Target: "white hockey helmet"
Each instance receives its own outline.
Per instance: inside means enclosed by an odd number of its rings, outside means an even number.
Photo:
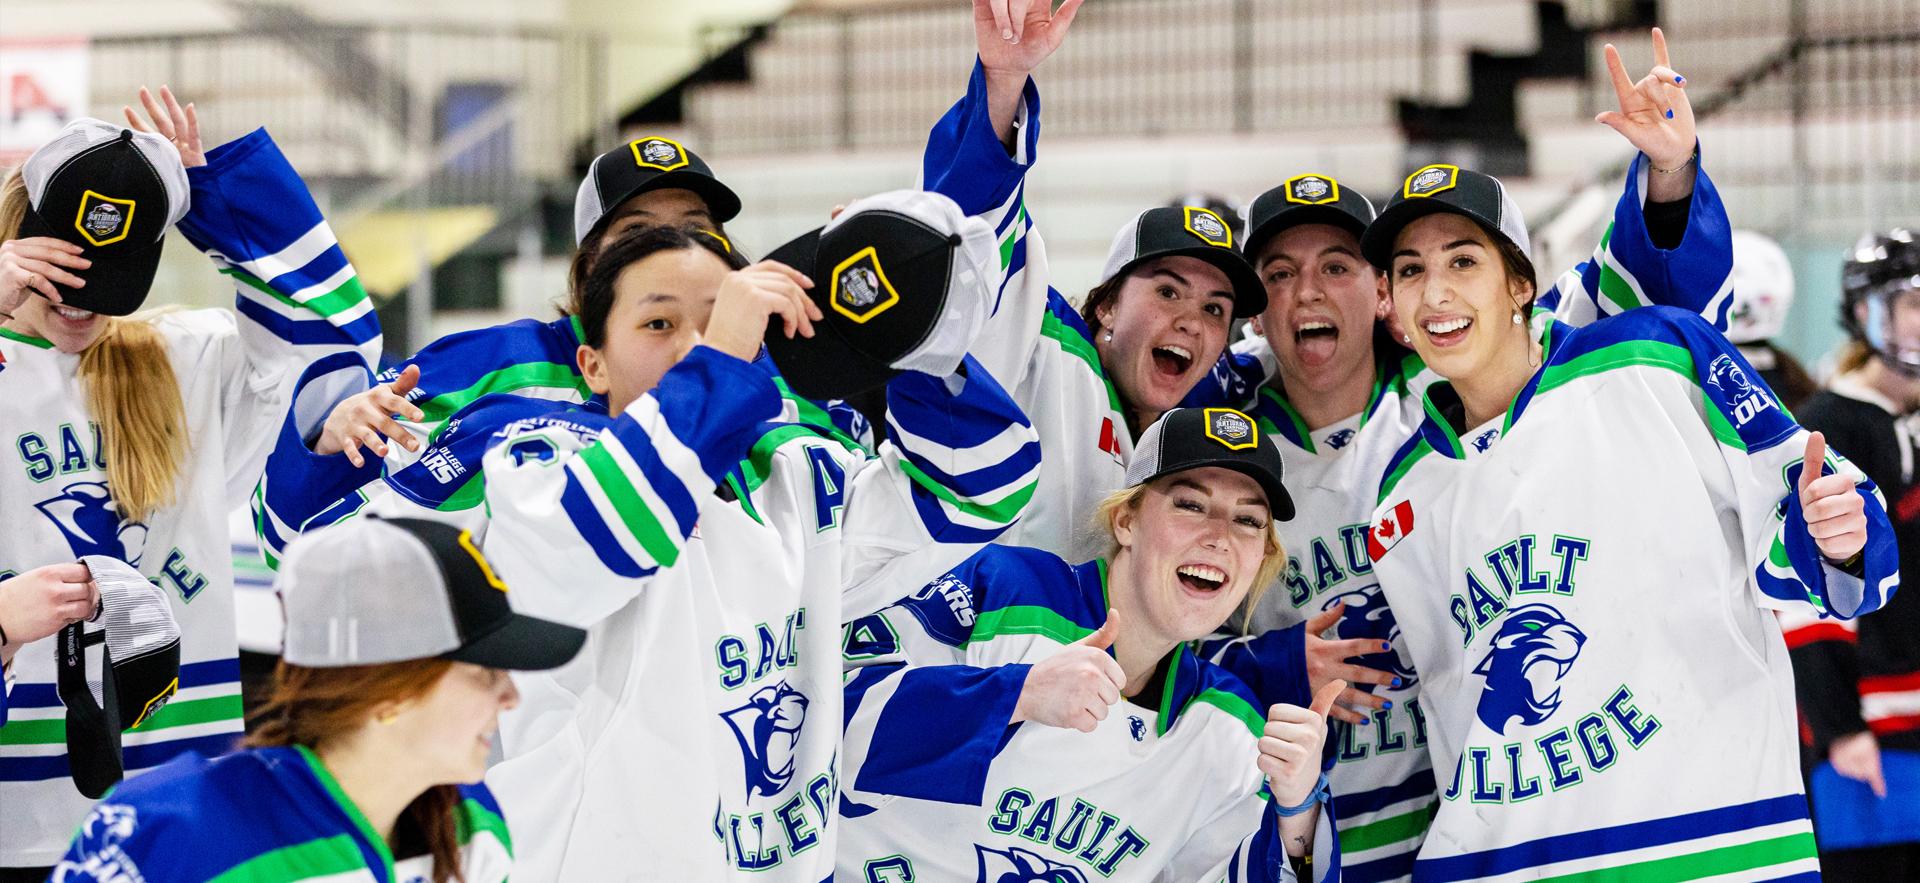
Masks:
[[[1732,234],[1733,265],[1732,272],[1733,294],[1727,338],[1735,344],[1757,343],[1778,336],[1783,329],[1793,301],[1795,285],[1792,265],[1783,249],[1771,237],[1749,230],[1735,230]]]

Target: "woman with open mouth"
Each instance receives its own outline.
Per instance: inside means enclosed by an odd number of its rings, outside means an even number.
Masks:
[[[1333,647],[1365,639],[1376,643],[1357,666],[1340,667],[1337,676],[1369,687],[1344,695],[1333,710],[1337,762],[1330,774],[1338,825],[1366,848],[1343,851],[1343,880],[1399,881],[1409,877],[1437,791],[1427,757],[1418,677],[1366,554],[1365,533],[1383,467],[1425,416],[1418,391],[1436,378],[1385,323],[1389,307],[1387,278],[1361,255],[1361,238],[1377,212],[1368,198],[1331,175],[1303,170],[1253,200],[1244,250],[1266,286],[1268,308],[1253,321],[1259,334],[1235,346],[1232,358],[1272,375],[1244,407],[1275,439],[1288,466],[1299,515],[1278,527],[1290,557],[1280,583],[1233,625],[1248,635],[1263,636],[1255,646],[1216,649],[1213,658],[1232,669],[1267,652],[1300,652],[1299,624],[1335,640],[1338,645],[1307,644],[1309,670],[1331,669],[1342,660],[1325,658]],[[1668,62],[1665,35],[1656,28],[1651,36],[1657,67],[1636,83],[1630,82],[1616,50],[1605,56],[1617,88],[1619,110],[1600,117],[1637,149],[1609,228],[1590,260],[1559,276],[1553,289],[1535,301],[1534,311],[1576,326],[1644,304],[1670,304],[1720,321],[1728,311],[1729,224],[1716,190],[1697,160],[1694,118],[1683,85],[1661,75]]]
[[[1362,237],[1363,256],[1387,275],[1393,314],[1419,357],[1439,378],[1420,395],[1424,418],[1384,468],[1365,541],[1372,565],[1417,671],[1440,801],[1413,870],[1417,879],[1454,880],[1502,876],[1733,874],[1772,879],[1819,872],[1800,773],[1792,678],[1780,627],[1767,607],[1809,606],[1828,616],[1849,618],[1880,608],[1898,583],[1896,546],[1877,487],[1792,419],[1734,346],[1696,313],[1662,305],[1636,309],[1577,328],[1553,320],[1536,334],[1526,319],[1537,305],[1525,223],[1499,180],[1470,171],[1429,167],[1411,176]]]
[[[1259,313],[1267,300],[1256,276],[1237,251],[1232,222],[1201,206],[1162,207],[1142,211],[1116,233],[1098,283],[1078,310],[1051,283],[1046,249],[1025,206],[1025,175],[1035,160],[1039,129],[1039,96],[1029,74],[1060,45],[1082,3],[1014,3],[1014,19],[1002,21],[1010,4],[974,0],[978,60],[964,97],[935,125],[926,148],[921,186],[952,198],[967,212],[988,221],[1001,241],[1000,302],[974,355],[1000,379],[1036,424],[1046,456],[1035,504],[1006,540],[1083,560],[1104,551],[1104,539],[1093,525],[1094,511],[1105,496],[1122,486],[1137,434],[1182,400],[1208,375],[1226,348],[1232,322]]]
[[[128,108],[125,123],[76,119],[0,187],[0,428],[19,462],[0,473],[5,528],[0,530],[0,572],[25,571],[93,554],[127,561],[167,591],[182,629],[180,698],[124,738],[126,770],[135,777],[183,752],[224,752],[243,729],[228,516],[245,501],[267,451],[263,443],[289,409],[294,379],[315,363],[350,365],[363,376],[380,349],[380,327],[367,298],[302,180],[263,129],[203,151],[197,110],[163,89],[139,93],[147,118]],[[7,677],[15,683],[7,744],[0,744],[0,879],[44,879],[91,805],[71,781],[57,682],[58,661],[51,641],[21,648]],[[144,311],[168,229],[177,229],[231,280],[234,309]]]
[[[871,880],[1294,880],[1295,864],[1332,865],[1336,849],[1320,810],[1326,783],[1320,772],[1327,709],[1345,685],[1336,679],[1309,697],[1303,677],[1285,679],[1293,693],[1264,707],[1241,680],[1194,654],[1188,644],[1213,632],[1270,582],[1285,558],[1272,527],[1294,513],[1277,447],[1245,414],[1231,409],[1173,409],[1143,434],[1125,486],[1101,504],[1108,553],[1078,565],[1033,547],[989,546],[938,580],[847,626],[846,744],[840,877]]]

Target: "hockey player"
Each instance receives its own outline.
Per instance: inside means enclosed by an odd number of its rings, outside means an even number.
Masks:
[[[585,632],[513,612],[507,590],[465,532],[435,521],[366,519],[320,531],[295,543],[277,581],[288,611],[286,652],[246,748],[220,757],[182,756],[115,790],[89,813],[51,879],[55,883],[197,883],[214,879],[277,883],[350,879],[482,883],[504,883],[513,869],[512,840],[501,808],[481,781],[499,716],[519,701],[507,669],[538,670],[563,664],[581,649]]]
[[[1079,566],[1032,547],[989,546],[937,580],[845,628],[848,665],[843,831],[837,879],[881,883],[920,880],[1292,880],[1288,857],[1330,859],[1330,839],[1313,837],[1326,784],[1320,770],[1326,711],[1344,683],[1332,681],[1305,707],[1304,677],[1288,678],[1295,694],[1265,712],[1242,682],[1192,653],[1187,644],[1218,629],[1247,597],[1269,583],[1285,559],[1270,525],[1292,514],[1278,449],[1246,414],[1225,408],[1172,410],[1143,434],[1125,487],[1101,505],[1112,550]]]
[[[1329,774],[1342,841],[1343,881],[1400,880],[1409,875],[1437,794],[1425,749],[1428,729],[1419,697],[1419,678],[1403,645],[1359,659],[1375,670],[1343,664],[1331,654],[1362,639],[1398,645],[1400,630],[1374,578],[1364,541],[1382,468],[1425,416],[1416,391],[1435,378],[1380,323],[1388,306],[1386,278],[1361,256],[1361,236],[1376,215],[1371,201],[1333,176],[1303,171],[1253,201],[1245,247],[1268,291],[1268,308],[1254,321],[1261,335],[1236,347],[1236,356],[1276,367],[1248,408],[1286,458],[1298,515],[1276,526],[1290,557],[1281,581],[1248,616],[1246,634],[1269,636],[1211,656],[1252,684],[1262,683],[1247,670],[1277,654],[1304,655],[1314,684],[1335,676],[1369,686],[1370,693],[1347,693],[1334,709],[1335,766]],[[1610,226],[1592,258],[1563,274],[1534,308],[1575,326],[1643,304],[1670,304],[1720,319],[1727,311],[1729,248],[1726,215],[1711,182],[1693,157],[1696,144],[1693,117],[1683,89],[1672,89],[1673,116],[1660,112],[1672,79],[1664,35],[1654,30],[1655,69],[1637,83],[1629,82],[1616,50],[1605,51],[1620,109],[1601,117],[1640,152],[1629,170]],[[1332,625],[1332,643],[1319,643],[1291,628],[1305,621],[1312,636]]]
[[[832,875],[838,831],[841,597],[927,582],[1006,529],[1034,493],[1039,454],[1029,423],[979,363],[964,357],[991,306],[992,233],[936,194],[901,192],[859,200],[821,232],[812,299],[796,286],[723,288],[702,333],[657,330],[649,318],[660,308],[634,255],[647,236],[625,240],[602,255],[585,288],[583,373],[610,406],[606,416],[570,409],[509,426],[486,455],[487,501],[493,516],[484,547],[515,585],[520,608],[590,628],[587,651],[552,676],[523,680],[526,705],[503,724],[505,759],[488,778],[506,802],[544,821],[520,838],[523,874],[536,879],[627,879],[642,867],[649,878],[819,881]],[[870,345],[919,341],[886,365],[847,351],[827,370],[904,369],[888,383],[890,442],[872,459],[786,418],[768,364],[754,362],[771,317],[804,335],[870,335]],[[919,316],[914,335],[894,323]]]
[[[1818,383],[1793,356],[1770,342],[1783,331],[1793,302],[1795,287],[1793,265],[1778,243],[1766,235],[1750,230],[1735,230],[1732,235],[1734,258],[1733,301],[1726,335],[1757,370],[1770,389],[1774,390],[1789,411],[1797,413],[1802,405],[1820,389]],[[1842,451],[1849,450],[1843,445],[1835,445]]]
[[[449,429],[475,419],[474,406],[487,395],[508,394],[578,404],[593,396],[574,356],[582,344],[578,320],[580,290],[598,255],[618,239],[639,230],[668,226],[700,230],[738,266],[745,265],[723,228],[740,211],[740,200],[698,155],[671,138],[644,136],[600,155],[591,163],[575,197],[574,222],[577,247],[569,268],[569,295],[559,318],[545,322],[529,319],[445,336],[372,379],[362,379],[356,394],[341,401],[327,417],[322,431],[298,445],[323,457],[339,454],[344,462],[306,464],[355,473],[327,476],[326,487],[347,487],[348,500],[317,500],[312,493],[313,473],[303,466],[297,479],[271,463],[251,504],[262,551],[271,567],[285,543],[302,530],[334,523],[359,511],[372,499],[387,497],[381,511],[437,517],[478,528],[486,516],[476,508],[484,496],[484,479],[473,464],[433,457],[427,447]],[[851,445],[871,449],[871,431],[863,415],[841,402],[816,403],[787,393],[782,393],[801,418]]]
[[[186,751],[225,751],[243,729],[226,516],[255,483],[296,377],[314,363],[349,364],[362,374],[379,350],[379,326],[367,298],[299,177],[263,130],[202,153],[196,115],[163,89],[158,101],[142,92],[152,123],[123,127],[96,120],[77,121],[29,160],[0,199],[8,208],[0,279],[18,280],[26,267],[30,291],[0,290],[0,312],[12,313],[0,328],[0,426],[20,457],[0,478],[5,528],[0,531],[0,576],[97,553],[125,560],[168,590],[183,633],[179,696],[123,742],[130,777]],[[7,733],[0,740],[0,867],[44,867],[57,860],[89,805],[70,781],[52,645],[43,641],[18,652]],[[174,225],[236,283],[236,309],[131,315],[148,296],[164,232]],[[330,400],[301,413],[323,413]]]
[[[1415,172],[1362,237],[1363,256],[1388,275],[1395,318],[1426,365],[1442,378],[1423,393],[1424,421],[1385,469],[1367,539],[1372,565],[1419,674],[1431,760],[1443,795],[1413,871],[1417,879],[1447,880],[1574,875],[1774,878],[1817,871],[1796,754],[1788,652],[1766,607],[1809,603],[1844,619],[1877,609],[1898,586],[1897,554],[1878,490],[1840,457],[1828,463],[1823,438],[1798,427],[1731,344],[1696,314],[1657,305],[1577,328],[1553,322],[1536,338],[1526,320],[1535,292],[1523,218],[1499,181],[1467,170],[1433,165]],[[1543,463],[1575,464],[1543,478]]]
[[[1818,611],[1782,611],[1800,710],[1816,769],[1809,784],[1824,876],[1831,881],[1906,879],[1920,873],[1920,827],[1900,811],[1920,797],[1920,597],[1910,590],[1896,595],[1875,615],[1852,622],[1818,616]],[[1863,238],[1843,266],[1842,323],[1852,337],[1838,376],[1796,412],[1803,426],[1822,432],[1894,501],[1889,513],[1904,562],[1920,562],[1920,481],[1916,481],[1914,415],[1920,408],[1920,245],[1909,230],[1899,229]]]
[[[1028,74],[1061,44],[1082,2],[1067,0],[1054,12],[1048,2],[973,0],[978,59],[965,95],[933,128],[925,151],[921,186],[954,199],[964,211],[988,221],[999,239],[1001,281],[994,316],[974,355],[1008,387],[1041,434],[1046,460],[1034,506],[1005,541],[1050,550],[1080,561],[1104,552],[1104,540],[1093,527],[1092,514],[1103,497],[1122,486],[1135,435],[1189,393],[1225,351],[1232,319],[1257,314],[1265,300],[1256,277],[1235,251],[1231,223],[1205,207],[1162,207],[1145,211],[1117,233],[1098,284],[1079,312],[1050,283],[1045,249],[1024,206],[1024,177],[1039,141],[1038,94]],[[1022,34],[1016,44],[1001,34],[1014,29]]]

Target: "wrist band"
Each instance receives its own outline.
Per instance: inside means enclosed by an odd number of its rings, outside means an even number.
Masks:
[[[1274,805],[1274,811],[1279,817],[1286,818],[1300,815],[1314,808],[1326,797],[1328,790],[1328,781],[1326,775],[1322,773],[1311,793],[1299,805],[1288,807]]]
[[[1698,149],[1685,161],[1680,165],[1670,169],[1662,169],[1657,166],[1650,160],[1648,166],[1652,171],[1662,174],[1674,174],[1682,171],[1694,163],[1698,156]]]

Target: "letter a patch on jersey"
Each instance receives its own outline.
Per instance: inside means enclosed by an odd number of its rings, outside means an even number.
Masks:
[[[1367,535],[1367,544],[1370,557],[1377,562],[1407,534],[1414,528],[1413,508],[1410,501],[1401,501],[1377,522],[1369,527]]]

